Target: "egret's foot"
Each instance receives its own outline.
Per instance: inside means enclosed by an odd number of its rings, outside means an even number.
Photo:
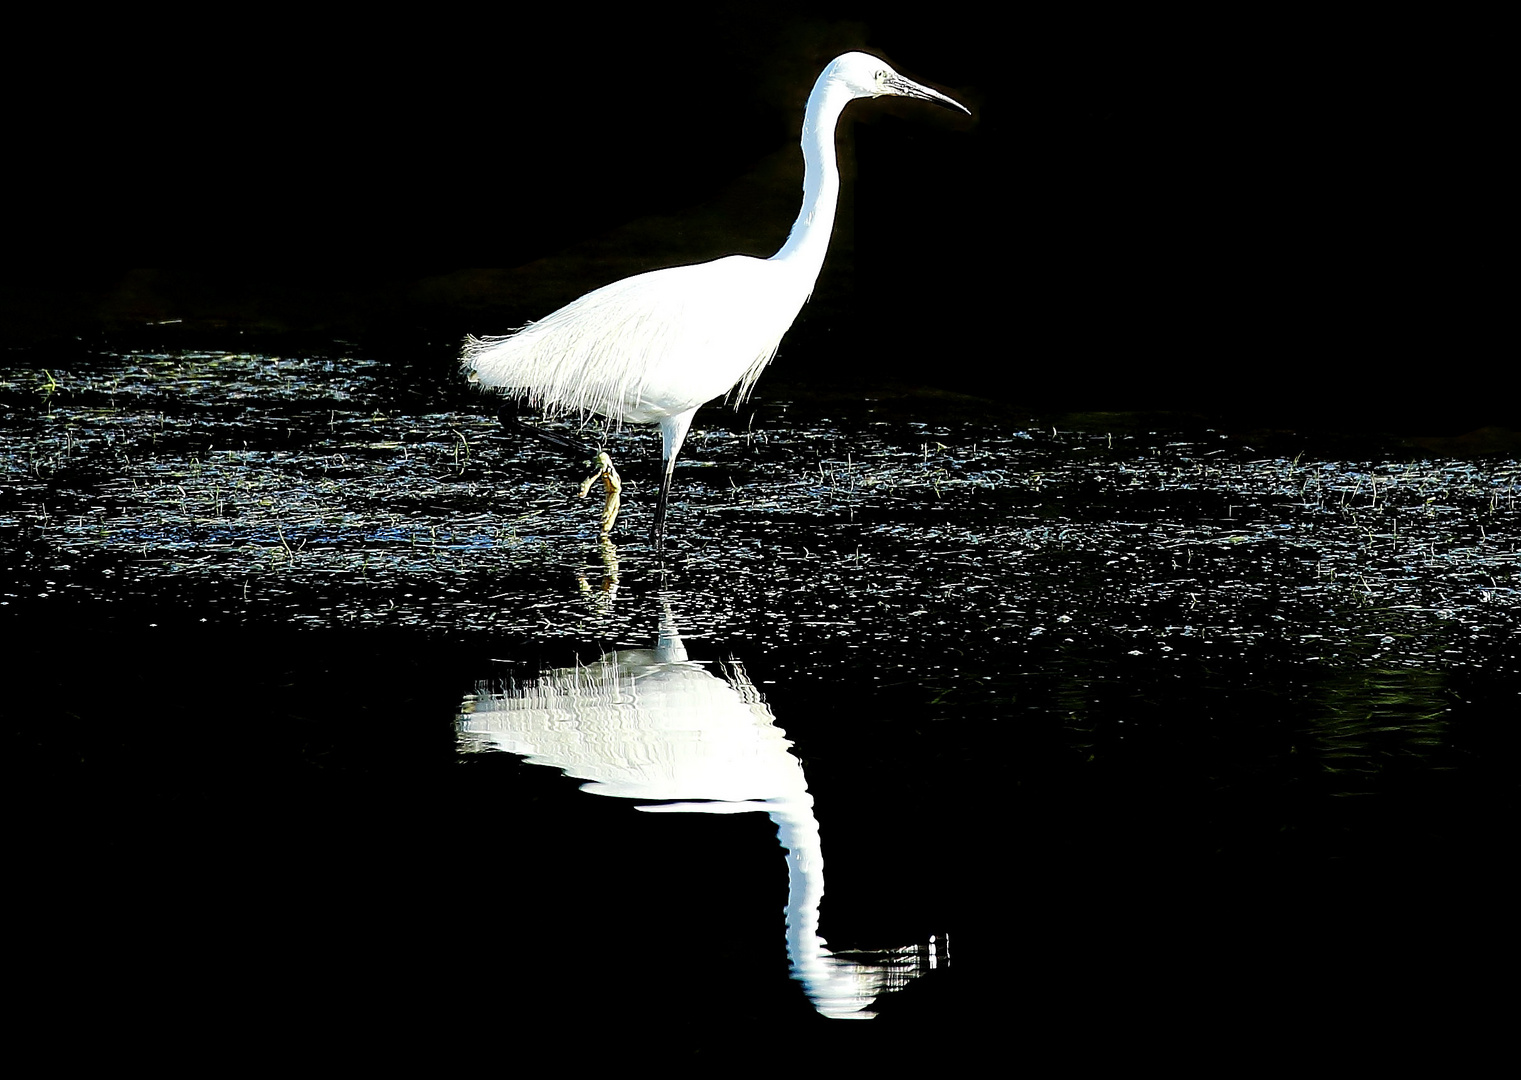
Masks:
[[[580,486],[580,497],[586,497],[593,485],[600,479],[603,483],[605,491],[605,498],[601,521],[601,536],[608,536],[616,520],[621,505],[621,481],[606,451],[598,453],[593,463],[597,471]]]

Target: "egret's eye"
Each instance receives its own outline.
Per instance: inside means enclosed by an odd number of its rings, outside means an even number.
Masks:
[[[878,70],[875,74],[875,81],[879,87],[885,86],[887,82],[887,72],[883,70]]]

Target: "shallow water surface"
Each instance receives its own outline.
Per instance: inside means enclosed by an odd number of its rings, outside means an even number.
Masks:
[[[269,959],[399,1009],[426,1007],[410,974],[526,1016],[645,1015],[695,1030],[730,1021],[809,1026],[847,1016],[1034,1016],[1065,1024],[1050,989],[1161,947],[1239,987],[1252,983],[1239,958],[1268,941],[1325,962],[1346,945],[1330,925],[1358,925],[1407,961],[1450,925],[1420,926],[1431,875],[1483,873],[1515,804],[1507,762],[1518,698],[1516,461],[1435,457],[1395,443],[1227,433],[1173,417],[1043,420],[941,399],[774,400],[701,412],[676,474],[668,559],[656,560],[646,540],[659,437],[642,431],[580,433],[609,447],[629,487],[612,540],[596,537],[597,501],[574,498],[582,467],[499,427],[486,402],[464,396],[410,409],[387,366],[341,350],[328,357],[222,353],[88,353],[61,367],[27,356],[0,370],[1,614],[15,638],[16,816],[33,839],[44,908],[69,911],[106,880],[127,891],[85,951],[138,960],[144,926],[170,964],[218,982]],[[1375,910],[1322,887],[1398,879]]]

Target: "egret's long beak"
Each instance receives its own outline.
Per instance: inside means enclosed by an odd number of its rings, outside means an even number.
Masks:
[[[951,108],[957,109],[971,115],[969,109],[945,95],[907,79],[894,72],[888,74],[883,84],[888,93],[930,101]]]

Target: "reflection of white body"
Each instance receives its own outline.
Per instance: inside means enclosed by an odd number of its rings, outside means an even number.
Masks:
[[[695,662],[662,660],[660,650],[628,650],[607,655],[589,665],[547,673],[510,695],[481,695],[461,723],[466,747],[506,750],[589,781],[583,789],[599,794],[651,800],[696,799],[729,801],[807,797],[800,762],[787,752],[788,742],[742,671],[736,665],[726,682]]]
[[[671,632],[652,650],[632,650],[607,655],[589,665],[549,672],[522,688],[497,693],[484,686],[464,706],[458,722],[461,746],[467,752],[501,749],[588,781],[582,789],[594,794],[661,801],[638,809],[654,812],[768,813],[777,825],[789,866],[787,941],[792,970],[819,1011],[830,1016],[871,1016],[866,1007],[883,992],[912,978],[921,955],[914,949],[901,957],[877,956],[869,963],[834,956],[818,934],[818,907],[823,894],[823,868],[818,825],[800,763],[767,706],[738,663],[731,664],[722,679],[687,658],[678,636]]]
[[[698,407],[735,389],[743,400],[814,288],[829,243],[840,188],[833,136],[841,111],[853,99],[894,95],[930,100],[968,111],[949,98],[904,78],[879,58],[853,52],[834,59],[820,75],[808,99],[802,134],[805,168],[803,205],[786,243],[771,259],[731,256],[700,264],[656,270],[605,285],[509,336],[467,340],[462,362],[482,384],[555,411],[593,413],[622,421],[660,424],[665,468],[654,520],[657,542],[661,533],[673,465]]]

